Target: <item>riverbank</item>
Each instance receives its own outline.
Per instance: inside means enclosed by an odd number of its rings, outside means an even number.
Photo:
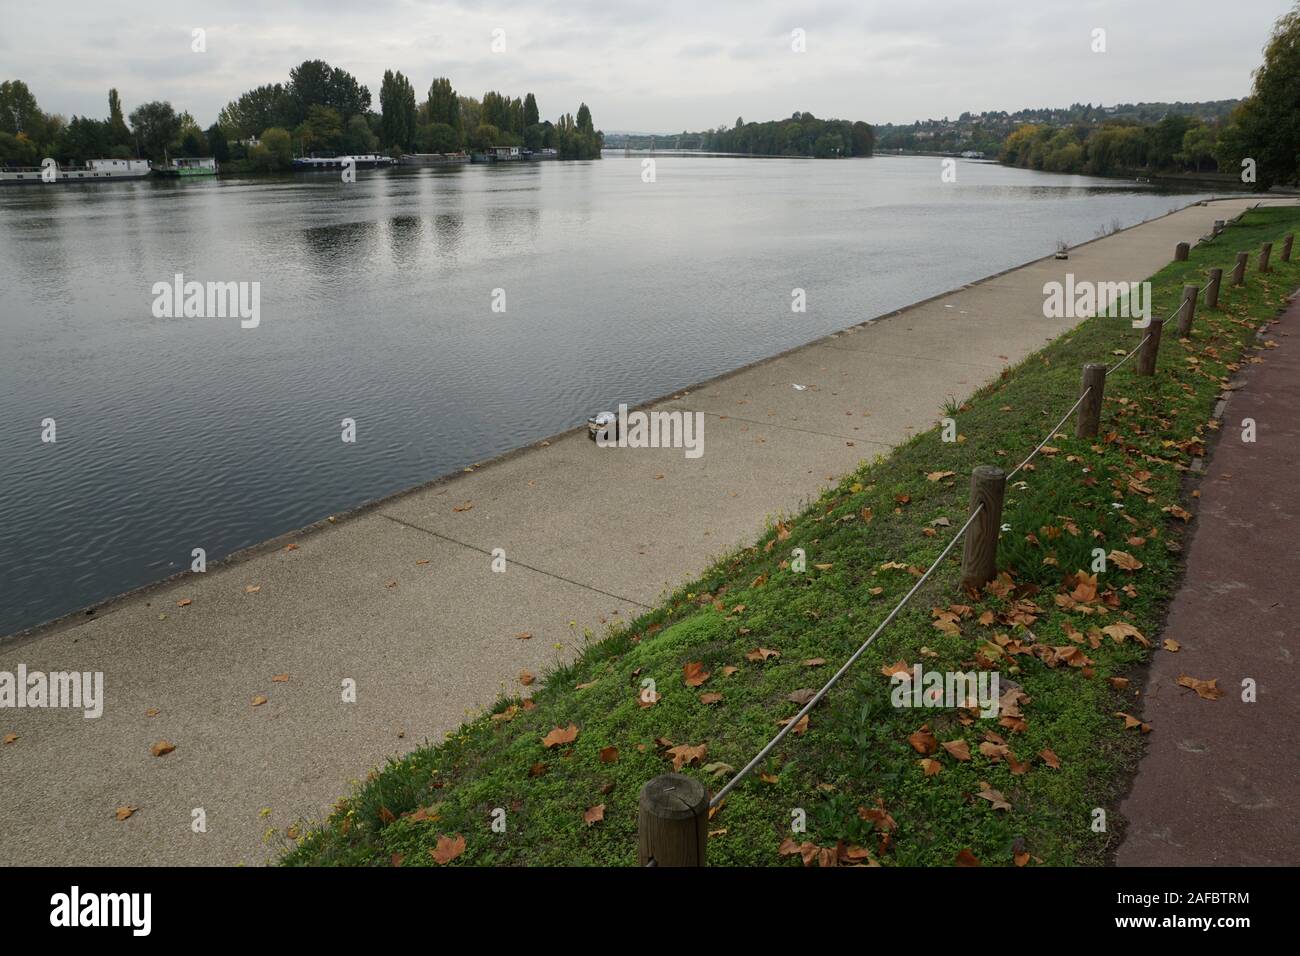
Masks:
[[[1069,273],[1097,280],[1138,279],[1165,264],[1176,241],[1192,241],[1254,201],[1236,200],[1182,211],[1073,250],[1069,262],[1044,259],[691,389],[658,406],[706,414],[707,453],[695,462],[672,450],[633,455],[605,453],[576,431],[280,541],[200,574],[168,582],[103,609],[91,622],[68,622],[0,647],[0,670],[103,670],[109,703],[102,718],[37,711],[7,712],[4,732],[19,736],[0,753],[7,770],[41,785],[8,795],[0,812],[5,862],[257,862],[275,854],[261,839],[321,813],[360,769],[409,750],[421,732],[438,738],[530,674],[570,659],[610,622],[630,619],[762,531],[765,515],[794,512],[828,482],[930,427],[946,401],[968,394],[1078,322],[1042,318],[1042,286]],[[206,833],[193,833],[189,821],[200,807],[208,822]],[[506,573],[490,570],[495,548],[505,549]],[[164,738],[176,751],[154,758],[148,748]],[[87,822],[74,832],[50,821],[73,818]],[[123,822],[113,818],[118,806],[138,808]]]
[[[1113,319],[1089,318],[948,411],[958,423],[959,440],[946,444],[936,427],[842,478],[813,504],[715,565],[656,609],[551,675],[530,708],[502,699],[492,716],[465,726],[440,747],[419,750],[373,776],[288,858],[297,863],[432,865],[455,858],[468,864],[603,865],[636,863],[637,792],[646,781],[670,768],[692,775],[715,792],[777,732],[936,560],[966,514],[969,470],[977,464],[1015,465],[1042,439],[1047,444],[1008,487],[997,581],[976,595],[958,588],[958,561],[944,562],[852,671],[709,816],[709,857],[715,864],[1100,865],[1110,858],[1125,826],[1116,808],[1151,724],[1135,679],[1141,664],[1160,649],[1165,604],[1178,588],[1180,555],[1199,506],[1183,483],[1217,427],[1213,409],[1229,374],[1244,364],[1256,324],[1275,314],[1300,277],[1294,260],[1224,291],[1219,309],[1199,311],[1190,336],[1179,341],[1170,323],[1154,379],[1139,376],[1132,361],[1107,376],[1098,438],[1074,439],[1072,422],[1053,427],[1078,391],[1080,365],[1128,353],[1145,333]],[[1258,211],[1152,277],[1156,315],[1172,314],[1184,283],[1205,284],[1207,270],[1296,229],[1300,209]],[[889,677],[920,667],[931,673],[1001,672],[1001,713],[986,718],[948,702],[921,710],[898,701]],[[1276,714],[1260,728],[1283,732]],[[508,824],[503,832],[490,827],[494,813]],[[1098,546],[1109,563],[1095,567]]]

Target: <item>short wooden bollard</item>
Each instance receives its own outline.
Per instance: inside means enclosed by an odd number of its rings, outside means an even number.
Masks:
[[[1199,288],[1195,285],[1184,285],[1181,304],[1179,309],[1178,332],[1179,339],[1189,337],[1194,318],[1196,305],[1199,294]]]
[[[1181,242],[1177,244],[1175,254],[1174,261],[1187,261],[1188,259],[1190,246],[1188,242]]]
[[[1210,275],[1211,276],[1210,283],[1206,291],[1206,309],[1217,309],[1219,293],[1223,275],[1223,269],[1217,268],[1211,270]]]
[[[1075,433],[1076,438],[1095,437],[1098,432],[1102,407],[1107,369],[1105,363],[1088,363],[1083,366],[1081,389],[1082,402],[1079,407]]]
[[[651,778],[640,791],[638,817],[638,850],[640,866],[677,867],[701,867],[706,865],[708,796],[703,784],[693,778],[677,773],[668,773]]]
[[[1281,262],[1289,262],[1291,259],[1294,235],[1289,233],[1284,238],[1280,256]]]
[[[1261,273],[1267,273],[1271,271],[1269,262],[1273,243],[1269,242],[1263,244],[1258,257],[1257,264],[1257,271]]]
[[[1225,226],[1225,220],[1215,220],[1213,226],[1213,235],[1216,236],[1223,232]]]
[[[969,515],[982,505],[982,509],[965,533],[961,586],[965,588],[978,589],[997,577],[996,559],[1007,473],[997,466],[980,465],[974,468],[972,472]]]
[[[1246,267],[1248,258],[1248,253],[1240,251],[1237,255],[1236,262],[1232,274],[1232,286],[1240,286],[1244,284]]]
[[[1138,366],[1137,371],[1138,375],[1150,376],[1154,375],[1164,320],[1152,318],[1146,331],[1146,335],[1138,354]]]

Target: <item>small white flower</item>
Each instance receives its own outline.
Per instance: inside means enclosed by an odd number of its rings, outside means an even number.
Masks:
[[[1008,532],[1012,529],[1010,524],[1004,524],[1000,527],[1001,532]]]

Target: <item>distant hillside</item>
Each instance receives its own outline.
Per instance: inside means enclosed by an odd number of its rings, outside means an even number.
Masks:
[[[930,152],[958,152],[973,150],[997,156],[1009,135],[1025,124],[1058,128],[1079,125],[1095,126],[1106,123],[1152,125],[1169,115],[1200,119],[1210,123],[1225,120],[1239,101],[1234,99],[1192,103],[1143,103],[1108,106],[1076,103],[1068,108],[1045,108],[1020,110],[1015,112],[992,111],[975,114],[967,112],[956,118],[928,119],[909,124],[880,124],[876,126],[876,149],[880,151],[915,150]]]

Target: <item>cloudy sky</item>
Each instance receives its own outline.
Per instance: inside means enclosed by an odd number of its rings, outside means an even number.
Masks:
[[[166,98],[207,126],[225,103],[253,85],[284,80],[291,65],[317,57],[353,72],[376,96],[384,69],[402,70],[422,95],[435,75],[448,75],[459,92],[479,96],[487,89],[536,94],[543,118],[553,118],[585,101],[604,130],[676,131],[786,116],[799,109],[823,116],[883,123],[985,110],[1092,103],[1221,99],[1244,96],[1274,20],[1292,6],[1292,0],[815,0],[803,3],[768,0],[455,0],[232,0],[209,3],[166,3],[136,0],[0,0],[0,79],[23,78],[46,111],[104,116],[108,87],[118,87],[128,112],[142,101]],[[191,51],[193,29],[206,30],[206,52]],[[806,52],[793,52],[791,34],[798,28],[806,34]],[[1096,28],[1106,30],[1106,53],[1091,51]],[[504,30],[505,51],[492,51],[494,30]]]

